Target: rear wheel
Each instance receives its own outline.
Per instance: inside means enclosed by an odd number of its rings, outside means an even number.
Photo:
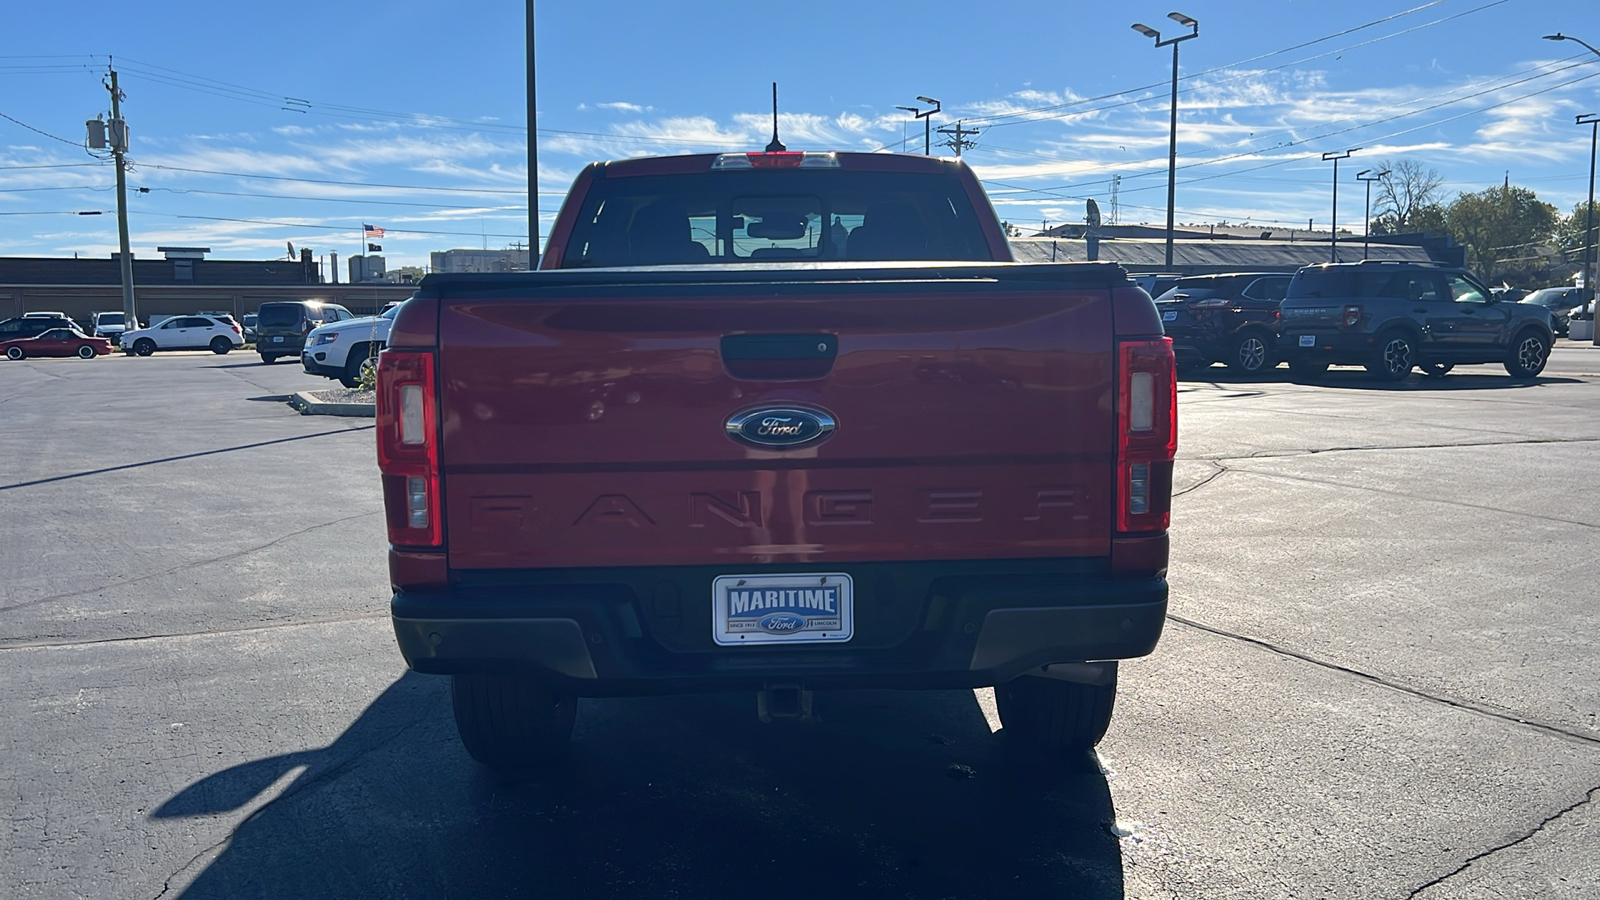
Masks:
[[[1235,339],[1227,364],[1234,373],[1244,375],[1254,375],[1271,369],[1276,365],[1271,346],[1266,337],[1262,333],[1252,331],[1244,334]]]
[[[15,346],[7,347],[6,354],[7,358],[11,360],[21,360],[26,357],[26,353],[21,347]]]
[[[259,354],[260,357],[263,364],[273,364],[278,358],[277,354],[266,353],[264,352]]]
[[[82,345],[76,350],[76,355],[83,359],[92,359],[96,356],[96,352],[93,347],[86,345]]]
[[[1537,376],[1546,365],[1550,348],[1549,341],[1540,333],[1533,331],[1524,331],[1514,339],[1504,365],[1510,375],[1517,378],[1531,378]]]
[[[142,357],[147,357],[153,354],[156,349],[156,345],[151,339],[145,338],[141,338],[136,341],[132,349],[135,354]]]
[[[459,734],[468,753],[479,763],[498,772],[514,775],[554,761],[566,750],[574,726],[577,701],[572,695],[559,692],[537,678],[517,675],[465,674],[452,676],[452,703]]]
[[[1417,354],[1414,340],[1408,333],[1392,331],[1380,335],[1376,341],[1373,358],[1366,366],[1367,371],[1380,380],[1387,381],[1400,381],[1407,377],[1417,362]]]
[[[1063,755],[1089,751],[1102,739],[1111,721],[1116,691],[1116,666],[1112,662],[1108,684],[1085,684],[1034,676],[1022,676],[995,688],[996,701],[1001,720],[1008,734],[1032,747],[1054,754]]]
[[[221,355],[228,354],[233,348],[232,342],[224,337],[219,336],[215,338],[210,342],[209,347],[214,354]]]

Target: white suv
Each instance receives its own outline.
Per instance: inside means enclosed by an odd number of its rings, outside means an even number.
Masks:
[[[377,316],[346,320],[317,327],[308,334],[300,357],[306,373],[337,379],[346,387],[355,388],[360,385],[363,371],[375,366],[377,354],[385,347],[393,319],[401,306],[395,305]]]
[[[209,349],[218,354],[224,354],[244,345],[240,328],[229,319],[206,315],[171,316],[152,327],[124,331],[121,340],[121,349],[128,355],[149,356],[157,350],[184,350]]]

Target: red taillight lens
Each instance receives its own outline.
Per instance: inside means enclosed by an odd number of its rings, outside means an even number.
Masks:
[[[390,543],[400,546],[442,546],[443,537],[439,466],[435,361],[433,353],[386,350],[379,357],[376,398],[377,457],[383,478]]]
[[[1119,532],[1162,531],[1169,526],[1172,471],[1177,439],[1175,359],[1170,338],[1126,341],[1118,345],[1118,381],[1116,527]]]
[[[1357,327],[1360,323],[1363,311],[1363,307],[1359,305],[1349,305],[1344,308],[1341,318],[1342,327],[1347,328]]]

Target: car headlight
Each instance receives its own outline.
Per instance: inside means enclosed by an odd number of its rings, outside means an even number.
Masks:
[[[322,345],[332,343],[336,341],[339,337],[338,333],[325,333],[316,335],[316,345]]]

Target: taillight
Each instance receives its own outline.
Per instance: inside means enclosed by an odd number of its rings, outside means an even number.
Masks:
[[[1162,531],[1169,526],[1171,483],[1177,436],[1175,359],[1170,338],[1128,341],[1118,344],[1118,381],[1116,527],[1119,532]]]
[[[241,327],[236,323],[229,325],[235,333],[242,336],[242,332]]]
[[[1342,327],[1347,328],[1353,328],[1359,325],[1362,317],[1363,307],[1359,305],[1347,305],[1342,312],[1341,321]]]
[[[433,353],[386,350],[379,355],[376,397],[377,460],[383,479],[390,543],[399,546],[442,546],[443,536],[439,466],[437,404]]]

